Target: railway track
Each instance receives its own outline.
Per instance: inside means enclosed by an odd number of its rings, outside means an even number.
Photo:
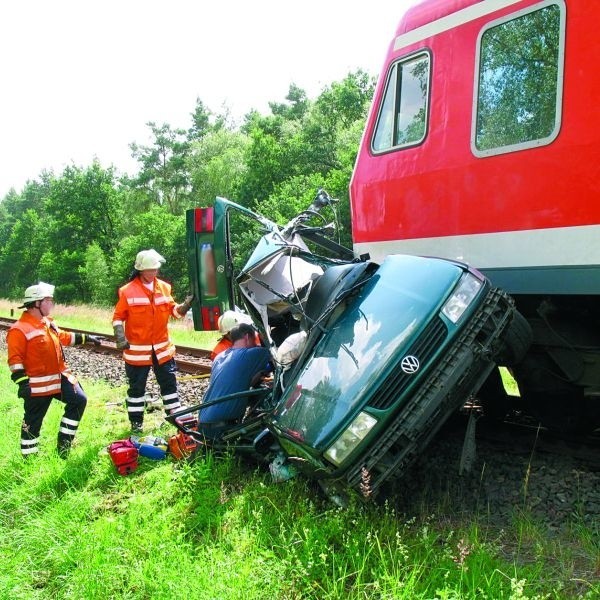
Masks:
[[[472,409],[476,418],[476,443],[483,443],[500,452],[522,456],[533,452],[571,458],[578,463],[584,464],[593,471],[600,472],[600,428],[591,433],[572,433],[551,431],[530,417],[515,411],[506,416],[503,421],[484,417],[480,407],[467,404],[462,410],[454,415],[445,426],[445,430],[455,432],[462,437],[465,433],[470,412]]]
[[[518,420],[509,420],[498,423],[482,422],[478,424],[478,437],[488,443],[506,452],[522,454],[533,451],[569,457],[587,465],[594,471],[600,471],[600,433],[597,429],[594,433],[579,436],[565,433],[558,434],[540,426]]]
[[[181,346],[177,345],[177,353],[175,358],[179,372],[196,375],[207,374],[211,372],[210,350]],[[113,335],[86,330],[71,328],[63,328],[64,330],[89,335],[95,335],[104,338],[100,346],[90,345],[81,346],[85,349],[92,352],[114,356],[120,356],[123,350],[117,349],[115,339]],[[7,329],[17,320],[11,318],[3,317],[0,320],[0,329]]]

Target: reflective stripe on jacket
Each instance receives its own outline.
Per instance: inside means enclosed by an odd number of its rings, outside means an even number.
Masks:
[[[12,325],[7,335],[8,355],[8,364],[11,372],[24,370],[29,377],[29,381],[32,396],[43,396],[61,393],[61,375],[67,377],[71,383],[76,384],[76,379],[67,367],[61,345],[70,346],[75,344],[75,333],[63,331],[54,323],[53,318],[47,317],[39,320],[25,310],[17,322]]]
[[[169,338],[168,325],[169,317],[182,318],[175,309],[176,305],[171,295],[171,285],[157,277],[154,281],[153,292],[145,287],[140,278],[136,278],[119,289],[119,298],[113,314],[113,325],[124,324],[125,334],[130,346],[123,351],[123,358],[129,365],[152,365],[152,353],[155,353],[159,364],[165,363],[175,355],[175,347]]]

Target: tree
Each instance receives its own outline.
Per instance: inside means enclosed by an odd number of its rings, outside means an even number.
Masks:
[[[350,129],[356,131],[355,123],[359,123],[362,132],[374,90],[374,83],[364,71],[351,72],[342,82],[334,82],[330,87],[326,87],[316,100],[303,124],[302,132],[304,153],[300,159],[307,172],[319,172],[325,175],[332,169],[339,169],[343,167],[339,153],[339,140],[346,137],[346,132]],[[360,140],[358,136],[354,153],[355,158]]]
[[[193,143],[187,163],[192,183],[192,199],[195,204],[202,204],[211,203],[216,196],[221,196],[229,198],[236,198],[242,181],[246,173],[245,152],[249,142],[248,137],[242,133],[223,128],[208,133],[200,140]]]
[[[40,176],[40,181],[28,181],[25,185],[20,194],[13,189],[4,197],[0,203],[0,251],[2,248],[3,244],[8,238],[17,220],[28,210],[32,210],[40,215],[44,214],[44,204],[49,188],[49,184],[52,174],[47,171],[43,171]]]
[[[85,293],[85,285],[82,280],[79,268],[82,263],[84,252],[74,249],[69,249],[65,248],[57,252],[47,249],[43,252],[36,269],[38,274],[37,278],[57,285],[56,296],[57,301],[64,303],[80,302],[86,298]]]
[[[83,300],[98,306],[110,306],[113,302],[113,291],[110,282],[110,271],[107,259],[103,251],[95,241],[87,247],[85,254],[85,263],[79,267],[79,273],[84,286],[84,296]]]
[[[348,74],[341,82],[334,82],[321,93],[316,101],[316,109],[328,123],[328,129],[333,130],[339,127],[347,127],[358,120],[364,120],[374,92],[374,82],[367,73],[359,69],[355,72]]]
[[[241,203],[260,212],[271,215],[282,214],[286,220],[309,203],[318,188],[323,186],[332,195],[340,199],[337,209],[339,242],[351,246],[351,231],[348,186],[374,89],[374,83],[365,72],[358,71],[348,75],[345,79],[326,88],[314,102],[307,102],[301,111],[286,110],[280,105],[270,104],[276,114],[266,117],[252,114],[246,124],[250,142],[246,156],[246,172],[240,188]],[[300,98],[299,90],[292,90],[287,97]]]
[[[24,289],[42,279],[39,267],[40,261],[46,247],[46,232],[47,222],[33,210],[29,209],[14,223],[12,230],[4,247],[0,260],[0,293],[6,297],[17,297],[21,295]]]
[[[96,160],[90,167],[84,168],[73,166],[65,168],[61,176],[50,179],[44,206],[44,218],[42,230],[44,238],[44,252],[37,266],[40,278],[46,278],[59,287],[62,301],[80,301],[86,297],[85,286],[80,276],[79,267],[85,263],[86,248],[95,241],[107,256],[113,252],[117,241],[116,236],[117,224],[120,220],[120,193],[116,187],[113,169],[103,169]]]
[[[186,169],[186,161],[190,143],[187,138],[187,132],[182,129],[173,129],[165,123],[158,127],[154,122],[148,122],[147,126],[151,129],[153,137],[152,145],[145,146],[134,143],[130,145],[132,156],[140,163],[140,170],[136,178],[131,181],[134,186],[144,191],[155,204],[167,207],[172,214],[181,214],[190,190],[189,174]],[[200,115],[195,126],[202,127]]]
[[[290,178],[320,174],[324,180],[331,170],[345,171],[348,165],[347,132],[352,131],[356,136],[354,148],[351,154],[355,158],[362,130],[374,90],[374,83],[367,74],[359,70],[348,75],[345,79],[325,88],[315,102],[305,100],[304,92],[292,85],[288,94],[292,106],[270,103],[273,115],[261,116],[256,113],[249,115],[244,126],[250,140],[246,154],[246,172],[240,187],[240,203],[252,208],[274,192],[276,188]],[[340,140],[344,141],[342,154],[340,154]]]
[[[250,143],[247,145],[245,157],[246,168],[245,175],[240,185],[239,201],[246,206],[253,207],[256,203],[270,195],[275,186],[289,177],[305,171],[302,161],[302,140],[300,132],[303,126],[304,119],[298,120],[295,112],[288,112],[285,117],[281,114],[261,116],[256,113],[252,113],[248,116],[243,129],[247,132]]]
[[[121,198],[116,186],[113,168],[103,169],[97,161],[93,164],[85,169],[73,166],[66,167],[61,176],[51,180],[45,206],[46,213],[53,218],[52,234],[49,244],[54,251],[75,250],[83,254],[90,243],[96,241],[105,254],[111,254],[115,248],[117,224],[121,216],[120,208]]]
[[[189,141],[200,140],[211,130],[210,119],[211,111],[207,109],[202,101],[198,97],[196,100],[196,105],[194,110],[191,114],[192,120],[192,125],[190,129],[188,129],[187,138]]]
[[[210,133],[217,132],[223,129],[233,129],[232,121],[229,108],[224,104],[222,107],[222,112],[215,115],[204,104],[198,97],[195,108],[191,114],[192,120],[192,127],[188,129],[187,136],[187,140],[190,142],[198,141]]]
[[[287,103],[281,103],[269,102],[270,109],[273,115],[281,116],[288,120],[301,120],[305,115],[310,104],[305,91],[292,83],[289,88],[288,93],[286,97]]]

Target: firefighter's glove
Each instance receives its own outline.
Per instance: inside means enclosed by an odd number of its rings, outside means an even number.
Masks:
[[[85,343],[92,344],[99,347],[104,340],[104,337],[100,336],[92,335],[85,334]]]
[[[24,400],[29,400],[31,397],[31,388],[29,383],[29,379],[26,380],[28,381],[24,381],[19,384],[18,394],[18,397]]]
[[[116,347],[119,349],[125,349],[129,348],[129,343],[125,336],[124,327],[121,323],[113,326],[114,333],[116,340]]]
[[[29,378],[24,371],[17,371],[11,375],[12,380],[18,385],[18,397],[24,400],[29,400],[31,396],[31,390],[30,385]]]
[[[87,334],[81,333],[77,333],[75,339],[75,344],[93,344],[98,347],[104,339],[104,337]]]
[[[193,295],[189,295],[185,298],[184,302],[176,306],[176,309],[179,315],[184,316],[189,310],[194,300],[194,295],[192,294]]]

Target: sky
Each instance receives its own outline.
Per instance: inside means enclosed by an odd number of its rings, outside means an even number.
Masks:
[[[60,174],[69,164],[85,168],[96,158],[104,168],[113,165],[120,174],[138,171],[129,147],[130,143],[148,144],[151,140],[146,122],[167,123],[174,128],[189,128],[197,97],[214,113],[230,112],[235,123],[241,123],[244,114],[253,109],[269,115],[268,101],[284,102],[291,82],[304,89],[311,100],[317,97],[322,89],[359,68],[377,76],[401,15],[416,0],[370,0],[366,2],[342,0],[305,0],[297,3],[269,0],[21,0],[0,4],[0,200],[12,187],[20,193],[27,180],[35,180],[44,169]]]

